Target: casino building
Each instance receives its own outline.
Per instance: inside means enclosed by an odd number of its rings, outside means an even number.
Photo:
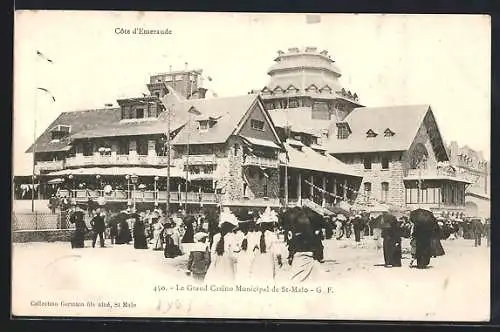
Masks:
[[[196,211],[205,206],[246,206],[253,207],[307,205],[321,213],[329,213],[337,206],[371,211],[382,205],[401,208],[428,207],[438,213],[443,210],[461,211],[465,209],[465,192],[470,182],[448,167],[449,158],[430,105],[380,107],[364,107],[356,93],[342,86],[340,70],[328,52],[312,47],[291,48],[286,52],[280,51],[268,71],[269,81],[264,87],[241,96],[205,99],[206,89],[202,87],[202,70],[186,70],[153,75],[147,85],[150,95],[117,100],[118,107],[68,112],[62,113],[35,142],[27,152],[35,152],[36,182],[43,198],[56,191],[79,202],[94,200],[119,205],[161,206],[170,198],[172,209],[185,208],[189,211]],[[167,192],[167,176],[171,190]]]

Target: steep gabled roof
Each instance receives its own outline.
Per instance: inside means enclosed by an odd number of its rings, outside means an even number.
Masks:
[[[167,130],[168,113],[164,111],[157,118],[140,120],[132,119],[123,120],[107,125],[100,126],[94,129],[80,132],[71,136],[72,139],[94,138],[105,137],[132,136],[166,134]],[[188,114],[186,110],[178,111],[174,109],[170,118],[170,130],[175,131],[184,125],[188,119]]]
[[[178,134],[171,143],[174,145],[197,144],[207,144],[224,143],[235,132],[244,116],[258,100],[258,96],[253,94],[239,96],[209,99],[202,99],[188,100],[180,103],[175,107],[181,109],[188,109],[193,106],[203,114],[217,118],[217,122],[210,128],[206,131],[201,132],[195,129],[197,126],[194,117],[189,122]]]
[[[116,123],[120,120],[121,113],[119,108],[107,108],[105,109],[96,109],[76,111],[66,112],[61,113],[47,128],[41,136],[37,138],[35,151],[38,153],[41,152],[49,152],[64,151],[68,149],[71,143],[70,136],[59,141],[52,141],[51,129],[58,125],[71,125],[71,135],[84,131],[93,129],[105,125]],[[25,152],[28,153],[33,153],[33,145]]]
[[[368,107],[356,108],[348,115],[344,121],[348,123],[352,131],[347,139],[337,139],[336,135],[332,135],[328,143],[329,153],[336,154],[366,152],[395,151],[403,151],[408,149],[412,143],[427,114],[432,112],[430,105],[405,105],[403,106],[377,107]],[[382,133],[389,127],[396,135],[389,137],[382,135],[374,137],[367,137],[366,133],[370,128],[377,133]]]

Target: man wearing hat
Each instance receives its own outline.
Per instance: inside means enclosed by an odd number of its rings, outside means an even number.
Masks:
[[[90,224],[92,227],[92,247],[95,248],[96,240],[97,242],[97,238],[99,235],[100,243],[100,247],[103,248],[104,246],[104,232],[106,227],[105,226],[104,215],[105,217],[104,211],[100,211],[91,219]]]
[[[364,225],[362,223],[361,216],[360,214],[356,214],[353,219],[352,221],[353,229],[354,229],[355,241],[357,243],[359,243],[361,238],[361,231]]]

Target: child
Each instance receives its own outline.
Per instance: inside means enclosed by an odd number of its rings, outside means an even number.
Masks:
[[[189,273],[193,276],[194,281],[201,283],[203,282],[209,266],[210,264],[210,253],[209,248],[207,242],[208,234],[201,232],[194,234],[195,242],[190,252],[187,269]]]

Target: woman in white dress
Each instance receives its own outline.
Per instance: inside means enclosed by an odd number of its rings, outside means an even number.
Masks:
[[[213,242],[211,248],[211,262],[205,277],[205,282],[219,284],[230,283],[235,280],[236,268],[236,253],[239,249],[233,230],[237,227],[238,223],[237,219],[227,208],[220,214],[219,224],[220,232],[214,235]]]
[[[282,267],[282,259],[280,251],[280,243],[278,237],[274,231],[274,225],[277,221],[277,215],[268,207],[261,217],[257,220],[257,224],[260,229],[258,233],[258,240],[253,247],[254,256],[250,275],[251,281],[264,282],[270,282],[274,281],[278,267]]]
[[[162,224],[162,223],[157,220],[156,220],[153,225],[153,244],[152,249],[155,250],[163,250],[163,240],[162,236],[164,228]]]
[[[258,251],[259,245],[260,234],[254,231],[255,226],[255,222],[252,220],[248,220],[246,221],[240,221],[239,226],[240,230],[236,233],[237,240],[240,245],[240,250],[238,254],[237,269],[236,280],[241,283],[247,283],[251,281],[251,272],[252,266],[255,256],[254,249]]]

